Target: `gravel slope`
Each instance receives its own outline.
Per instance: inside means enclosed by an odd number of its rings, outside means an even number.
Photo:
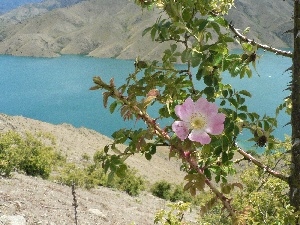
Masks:
[[[20,216],[28,222],[25,224],[49,224],[53,225],[70,224],[74,224],[74,207],[72,207],[73,199],[70,187],[33,177],[29,177],[21,174],[14,174],[12,178],[0,178],[0,224],[9,224],[4,222],[6,216]],[[157,210],[166,207],[166,202],[146,192],[137,197],[131,197],[125,193],[102,187],[90,190],[76,189],[76,193],[78,204],[78,218],[79,224],[110,224],[114,225],[119,224],[153,224],[154,215]],[[84,152],[91,156],[95,151],[103,147],[112,140],[96,132],[85,128],[76,128],[68,124],[55,125],[19,116],[9,116],[4,114],[0,114],[0,132],[5,132],[9,130],[13,130],[22,133],[26,131],[50,133],[55,136],[58,149],[67,155],[68,160],[80,163]],[[158,154],[149,162],[142,156],[137,156],[130,158],[127,163],[132,167],[137,168],[140,175],[144,176],[151,184],[159,180],[166,179],[175,183],[182,183],[184,174],[179,171],[180,163],[174,160],[169,161],[166,149],[159,149]],[[187,216],[193,221],[193,217]]]

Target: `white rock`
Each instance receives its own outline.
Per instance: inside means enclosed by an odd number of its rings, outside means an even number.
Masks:
[[[26,219],[22,216],[19,215],[13,216],[4,215],[0,217],[0,224],[11,225],[26,225]]]
[[[99,216],[103,218],[106,218],[106,215],[99,210],[97,209],[90,209],[87,211],[95,215]]]

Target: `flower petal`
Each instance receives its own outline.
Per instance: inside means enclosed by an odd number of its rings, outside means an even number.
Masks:
[[[218,113],[218,114],[210,116],[208,119],[208,123],[206,129],[205,127],[205,131],[213,135],[218,135],[222,133],[224,129],[224,127],[225,115],[222,113]]]
[[[189,133],[189,127],[188,123],[187,123],[183,121],[175,121],[172,125],[172,129],[176,134],[182,141],[187,138],[187,137]]]
[[[175,112],[178,117],[182,120],[187,122],[191,121],[190,120],[191,115],[194,113],[194,103],[192,99],[191,98],[187,98],[183,104],[175,106]]]
[[[211,115],[217,114],[218,112],[218,108],[216,104],[214,103],[209,102],[205,99],[203,98],[199,98],[195,103],[195,110],[196,112],[200,112],[201,114],[206,116],[207,117]]]
[[[211,142],[211,138],[210,137],[207,133],[202,131],[203,130],[191,130],[193,131],[189,134],[188,138],[192,141],[200,142],[200,143],[204,145],[205,144],[209,144]]]

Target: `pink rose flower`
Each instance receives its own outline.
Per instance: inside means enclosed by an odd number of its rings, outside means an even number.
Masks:
[[[175,121],[172,125],[172,129],[181,140],[188,138],[192,141],[200,142],[202,145],[211,143],[211,137],[207,134],[218,135],[223,132],[224,128],[225,115],[222,113],[218,113],[218,108],[216,104],[209,102],[203,98],[199,98],[195,103],[191,98],[187,98],[183,104],[175,106],[175,114],[183,121]]]

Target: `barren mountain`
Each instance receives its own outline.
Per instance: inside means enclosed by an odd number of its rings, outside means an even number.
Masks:
[[[48,0],[41,3],[33,4],[19,8],[1,16],[0,19],[0,54],[53,57],[63,54],[79,54],[100,57],[113,57],[125,59],[132,59],[138,56],[145,58],[157,58],[165,48],[157,43],[152,43],[149,36],[142,37],[142,31],[155,22],[156,18],[161,15],[159,11],[152,11],[142,10],[131,1],[123,0],[73,0],[66,4],[66,0]],[[244,29],[249,26],[251,27],[249,36],[254,39],[276,47],[292,47],[292,37],[290,33],[283,33],[292,28],[291,18],[292,16],[292,0],[282,1],[263,0],[259,2],[255,0],[239,0],[228,16],[228,20],[233,22],[237,28]]]
[[[55,9],[29,19],[22,20],[18,23],[4,27],[0,34],[0,53],[5,54],[33,56],[40,56],[53,57],[62,54],[80,54],[101,57],[135,58],[138,53],[144,53],[150,55],[155,55],[156,50],[160,48],[151,43],[149,37],[142,40],[141,37],[142,30],[155,21],[155,15],[151,12],[143,11],[137,6],[131,2],[116,0],[91,0],[87,1],[83,1],[70,7]],[[32,11],[36,10],[33,7]],[[6,14],[1,17],[6,17]]]

